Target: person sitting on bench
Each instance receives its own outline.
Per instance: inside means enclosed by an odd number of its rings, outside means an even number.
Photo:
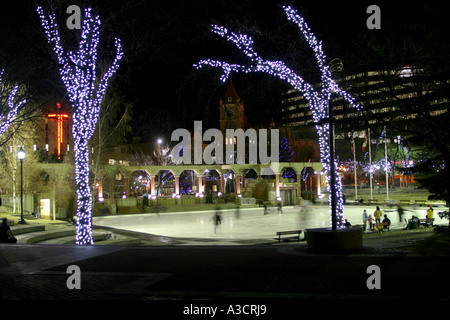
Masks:
[[[1,225],[0,226],[0,242],[12,243],[16,243],[17,241],[17,240],[13,235],[9,226],[7,223],[7,219],[3,217],[3,221]]]
[[[384,218],[382,222],[384,223],[388,223],[388,226],[390,226],[391,222],[389,218],[388,218],[386,214],[385,213]]]

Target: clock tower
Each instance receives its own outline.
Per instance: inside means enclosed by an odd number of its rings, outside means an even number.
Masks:
[[[228,86],[224,96],[220,101],[220,129],[222,133],[225,137],[226,129],[236,129],[240,128],[244,129],[245,123],[244,107],[243,103],[239,97],[234,86],[231,81]]]

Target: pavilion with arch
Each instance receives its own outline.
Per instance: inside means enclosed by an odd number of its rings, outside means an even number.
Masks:
[[[302,194],[302,182],[314,197],[321,196],[321,188],[324,183],[323,166],[321,162],[283,162],[264,164],[236,164],[214,165],[175,165],[153,166],[127,166],[103,165],[97,185],[99,200],[112,205],[117,204],[117,198],[124,200],[119,202],[121,206],[127,205],[132,206],[136,204],[132,199],[147,197],[148,200],[169,199],[198,199],[189,203],[205,203],[209,196],[222,197],[234,202],[245,204],[255,204],[262,201],[272,204],[279,200],[285,205],[294,205],[299,204]],[[169,187],[162,185],[162,172],[170,173],[170,179]],[[189,202],[180,200],[170,204],[185,204]],[[303,175],[309,171],[307,180]],[[289,172],[289,178],[286,178],[285,172]]]

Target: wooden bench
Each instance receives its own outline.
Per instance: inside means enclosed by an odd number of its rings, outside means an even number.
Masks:
[[[277,238],[273,238],[279,242],[283,239],[283,240],[289,240],[291,239],[300,241],[300,235],[302,232],[302,230],[296,230],[292,231],[284,231],[278,232],[275,234],[279,237]],[[294,236],[284,237],[287,235],[294,235],[292,234],[296,234],[296,236]],[[283,235],[283,238],[282,237]]]
[[[432,219],[419,219],[419,225],[421,225],[427,228],[430,226],[433,226],[434,218]]]
[[[374,233],[377,229],[379,233],[380,232],[381,232],[386,229],[389,231],[390,225],[390,223],[388,222],[380,222],[382,223],[377,223],[373,224],[373,231]]]

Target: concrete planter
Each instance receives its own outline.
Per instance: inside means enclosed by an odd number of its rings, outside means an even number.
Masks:
[[[359,228],[350,228],[333,230],[330,228],[318,228],[316,229],[306,229],[305,234],[307,242],[308,248],[313,251],[320,252],[342,252],[361,249],[363,248],[363,231]]]

